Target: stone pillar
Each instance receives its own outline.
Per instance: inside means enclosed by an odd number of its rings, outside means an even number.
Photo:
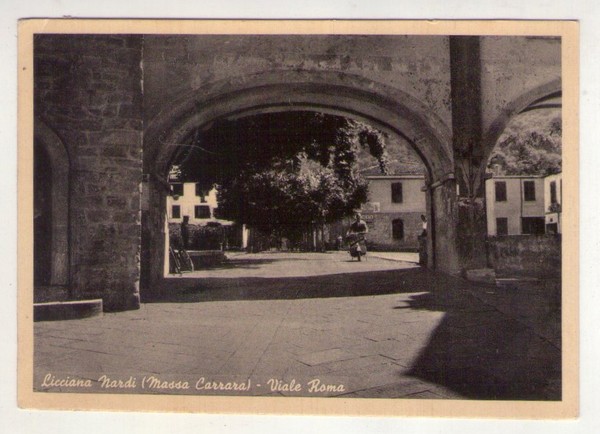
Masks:
[[[456,182],[452,179],[446,179],[432,184],[428,193],[430,197],[431,203],[428,219],[428,236],[431,250],[435,253],[433,257],[429,256],[429,268],[433,267],[437,270],[446,273],[456,275],[460,273],[461,269],[461,263],[458,250],[458,242],[457,231],[458,217],[456,195]]]
[[[458,184],[457,239],[461,270],[484,268],[487,262],[486,247],[486,224],[484,200],[484,185],[483,178],[487,162],[482,137],[482,105],[481,80],[480,38],[475,36],[450,36],[451,87],[453,136],[453,149],[456,179]]]

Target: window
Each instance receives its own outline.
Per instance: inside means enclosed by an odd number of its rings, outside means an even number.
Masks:
[[[498,181],[496,182],[495,183],[495,198],[496,202],[502,202],[507,200],[507,195],[506,182],[502,181]]]
[[[536,200],[535,189],[535,182],[533,181],[525,181],[523,182],[524,194],[524,200],[527,201],[534,201]]]
[[[181,210],[179,205],[173,205],[172,208],[172,217],[173,219],[177,219],[181,218]]]
[[[195,208],[195,218],[198,219],[210,218],[211,217],[210,208],[209,206],[205,205],[196,205]]]
[[[402,183],[398,182],[391,184],[392,202],[393,203],[401,203],[403,202],[403,198]]]
[[[506,218],[496,218],[496,235],[499,236],[503,236],[508,235],[508,219]]]
[[[172,196],[183,196],[183,184],[181,183],[177,183],[179,184],[172,184],[171,187],[171,192]]]
[[[557,196],[556,183],[557,182],[553,181],[551,182],[550,183],[550,200],[551,204],[556,204],[557,202]]]
[[[195,186],[195,195],[201,198],[201,202],[204,203],[206,203],[206,198],[207,192],[201,188],[201,184],[200,183],[196,183]]]
[[[535,235],[540,235],[545,233],[545,221],[544,217],[522,217],[522,234]]]
[[[402,220],[400,219],[394,219],[392,222],[392,231],[393,239],[398,240],[402,240],[404,237],[404,225]]]

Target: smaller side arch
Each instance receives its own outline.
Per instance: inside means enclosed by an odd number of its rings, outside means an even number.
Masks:
[[[562,80],[559,78],[537,87],[526,92],[516,99],[508,104],[496,119],[492,123],[483,136],[484,156],[484,170],[496,144],[499,138],[513,117],[520,113],[530,105],[550,95],[554,95],[560,93],[562,89]]]
[[[70,162],[69,155],[61,139],[42,121],[36,117],[34,127],[34,146],[42,148],[47,156],[50,167],[49,170],[51,182],[51,186],[49,195],[51,215],[51,222],[49,226],[51,230],[50,236],[51,240],[51,266],[49,282],[50,286],[68,286],[69,282],[70,255],[69,220]]]

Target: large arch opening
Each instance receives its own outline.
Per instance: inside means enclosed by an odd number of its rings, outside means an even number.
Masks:
[[[526,113],[533,111],[535,112],[553,110],[559,110],[562,106],[562,79],[556,79],[523,93],[520,97],[509,103],[505,108],[494,120],[483,136],[484,158],[486,162],[490,159],[501,137],[514,121],[514,119]],[[486,167],[484,164],[484,171]]]
[[[387,135],[365,123],[337,115],[327,115],[320,112],[283,110],[232,117],[214,122],[204,130],[196,129],[174,153],[170,174],[171,192],[166,201],[170,235],[165,241],[175,250],[170,252],[170,273],[176,272],[173,257],[183,247],[196,259],[197,269],[210,258],[218,259],[227,250],[232,257],[237,252],[329,252],[347,250],[347,233],[357,212],[361,212],[369,231],[366,243],[370,251],[415,252],[419,249],[418,237],[421,232],[420,216],[426,213],[425,166],[402,137]],[[393,221],[399,218],[408,222],[407,237],[391,237]]]
[[[210,128],[213,123],[226,118],[250,116],[276,112],[310,111],[346,117],[367,123],[388,134],[402,138],[420,158],[426,169],[426,203],[429,226],[427,246],[430,267],[452,272],[457,272],[458,262],[455,252],[455,229],[452,224],[445,225],[441,231],[436,230],[436,220],[448,218],[454,209],[452,202],[454,191],[453,170],[449,130],[442,121],[436,118],[422,104],[403,92],[361,79],[349,79],[341,74],[323,74],[313,73],[311,77],[315,82],[299,82],[293,72],[288,71],[274,75],[278,83],[273,84],[273,76],[269,74],[247,79],[239,83],[231,81],[210,86],[171,104],[172,109],[166,110],[149,123],[144,138],[144,169],[146,175],[147,204],[142,214],[142,264],[149,266],[142,270],[141,288],[151,288],[167,271],[167,251],[164,240],[167,227],[166,199],[169,193],[168,174],[173,156],[194,131]],[[435,263],[439,251],[444,255],[444,262]]]
[[[69,271],[69,172],[70,165],[68,154],[60,139],[42,122],[36,120],[34,143],[34,236],[35,241],[34,256],[35,296],[36,300],[58,300],[68,297]]]

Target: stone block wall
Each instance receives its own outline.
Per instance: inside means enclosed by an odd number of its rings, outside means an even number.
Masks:
[[[106,310],[130,309],[139,306],[140,242],[140,186],[142,171],[142,74],[141,66],[142,37],[122,35],[47,35],[36,35],[34,44],[35,94],[34,109],[36,117],[55,132],[66,148],[70,162],[70,192],[69,209],[71,226],[70,235],[70,282],[75,298],[102,298]]]
[[[388,251],[393,251],[406,250],[417,251],[419,247],[418,237],[422,231],[422,222],[420,216],[424,213],[414,212],[409,213],[378,213],[372,214],[373,220],[368,222],[369,232],[367,236],[367,243],[369,248],[373,250]],[[400,240],[393,239],[392,224],[393,219],[402,219],[404,226],[404,237]]]
[[[144,67],[148,74],[145,81],[146,97],[146,116],[150,119],[163,109],[165,101],[175,101],[207,84],[229,80],[233,83],[245,79],[253,74],[271,70],[318,71],[339,71],[352,76],[360,76],[404,90],[423,102],[431,112],[435,113],[449,125],[451,115],[450,102],[448,36],[421,36],[417,38],[408,36],[316,35],[145,35],[144,40]],[[312,79],[309,73],[305,79]]]
[[[489,265],[494,268],[498,276],[526,276],[548,278],[561,277],[561,235],[519,235],[514,236],[490,237],[488,241],[488,257]]]

